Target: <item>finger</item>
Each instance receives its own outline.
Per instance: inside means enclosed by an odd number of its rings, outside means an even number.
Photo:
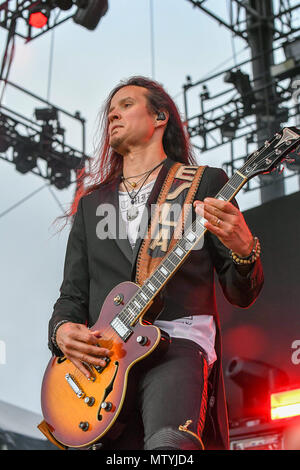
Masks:
[[[214,224],[208,221],[204,222],[206,223],[204,224],[207,229],[208,230],[215,235],[222,241],[223,237],[224,239],[226,235],[225,236],[224,225],[225,223],[219,219],[220,220],[218,224]]]
[[[221,211],[229,214],[236,215],[239,211],[231,202],[218,199],[208,197],[204,199],[204,203],[214,207],[215,208],[221,210]]]
[[[70,333],[70,337],[75,340],[85,343],[97,345],[99,342],[99,337],[101,336],[99,331],[95,332],[91,332],[88,328],[84,326],[83,328],[79,328]]]
[[[91,334],[97,338],[100,338],[101,336],[101,332],[98,330],[93,330],[95,331],[89,330]]]
[[[81,362],[85,362],[89,364],[95,365],[99,365],[103,367],[107,365],[107,362],[103,359],[104,355],[102,358],[98,358],[94,356],[88,354],[77,350],[73,350],[70,354],[69,352],[68,358],[71,360],[78,360]]]
[[[70,360],[79,371],[88,378],[88,379],[92,377],[92,375],[89,369],[85,366],[84,365],[81,361],[73,358],[70,358]]]
[[[208,207],[208,204],[199,203],[195,206],[195,210],[197,214],[204,218],[204,225],[206,226],[205,222],[209,222],[213,225],[218,227],[221,223],[224,217],[222,212],[218,209],[212,207]]]
[[[101,357],[110,356],[112,355],[112,351],[106,348],[104,348],[100,346],[95,346],[79,341],[72,341],[67,345],[69,350],[72,351],[72,350],[76,350],[89,355],[97,358]]]

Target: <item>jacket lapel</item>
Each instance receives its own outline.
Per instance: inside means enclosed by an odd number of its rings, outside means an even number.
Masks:
[[[116,217],[115,224],[112,224],[112,227],[116,229],[116,233],[113,232],[108,225],[108,227],[111,237],[115,242],[118,247],[126,258],[132,265],[133,252],[129,241],[126,232],[126,227],[125,223],[122,218],[121,213],[119,209],[119,200],[118,193],[120,180],[119,178],[115,181],[109,185],[105,188],[104,199],[105,204],[111,204],[115,209],[115,213]]]

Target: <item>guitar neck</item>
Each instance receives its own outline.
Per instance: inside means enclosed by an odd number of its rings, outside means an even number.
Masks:
[[[118,315],[120,322],[128,326],[133,326],[139,318],[148,308],[154,299],[163,287],[175,273],[190,253],[203,237],[207,229],[204,225],[205,219],[197,215],[193,223],[187,228],[182,236],[171,251],[167,254],[151,275]],[[216,198],[226,201],[230,201],[237,193],[245,183],[248,178],[243,175],[241,171],[237,171],[227,182],[217,194]]]

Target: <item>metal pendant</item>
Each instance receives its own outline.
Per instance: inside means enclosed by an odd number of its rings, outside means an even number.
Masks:
[[[136,219],[139,214],[139,212],[138,208],[133,205],[131,205],[131,206],[127,211],[127,219],[128,221],[132,221],[132,220]]]

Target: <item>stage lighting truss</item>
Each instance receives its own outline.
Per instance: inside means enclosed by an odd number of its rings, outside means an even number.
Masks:
[[[70,1],[68,10],[62,8],[63,5],[57,8],[60,3],[53,0],[41,1],[18,0],[2,1],[0,0],[0,26],[10,31],[14,28],[14,34],[24,39],[28,42],[38,37],[66,21],[70,18],[74,16],[76,10],[72,7],[76,6]],[[38,23],[33,23],[30,19],[31,14],[35,15],[35,14],[39,13],[43,14],[47,20],[43,26],[37,27],[32,26]]]
[[[200,99],[200,114],[189,115],[187,92],[192,85],[188,84],[184,89],[186,112],[185,120],[187,129],[194,147],[202,153],[230,143],[231,157],[229,161],[224,161],[222,166],[230,176],[243,165],[247,157],[260,146],[257,141],[257,127],[255,113],[259,111],[264,118],[264,125],[267,130],[270,122],[278,121],[278,130],[282,124],[299,115],[299,106],[293,102],[294,89],[291,82],[282,84],[276,79],[263,90],[268,94],[268,89],[276,85],[277,93],[277,99],[268,103],[254,99],[255,95],[251,89],[242,96],[234,86],[215,95],[206,91],[214,88],[212,84],[210,88],[210,79],[206,79],[204,89],[199,95]],[[286,163],[286,168],[291,171],[284,177],[291,177],[300,170],[299,151],[294,163]],[[242,139],[244,140],[245,154],[241,156],[235,154],[234,142]],[[262,183],[256,179],[245,185],[244,190],[258,189]],[[254,92],[259,92],[263,88],[256,88]],[[192,99],[195,104],[195,93]],[[221,75],[226,77],[226,72]],[[266,181],[262,185],[267,185]]]
[[[300,6],[300,2],[273,1],[274,16],[269,19],[273,25],[274,38],[272,52],[279,58],[285,55],[286,60],[271,67],[271,76],[257,76],[253,82],[251,68],[252,61],[261,59],[264,54],[259,52],[256,56],[243,61],[229,69],[225,69],[202,80],[193,81],[189,75],[183,87],[184,103],[184,120],[194,148],[201,153],[215,149],[226,144],[230,145],[230,160],[223,162],[223,167],[230,176],[243,165],[246,158],[262,144],[257,141],[257,114],[261,117],[260,127],[270,138],[274,133],[271,128],[279,129],[284,125],[300,125],[300,45],[299,26],[292,16]],[[230,21],[226,22],[218,13],[211,10],[213,3],[208,0],[197,1],[187,0],[239,38],[248,41],[246,24],[247,14],[251,13],[253,18],[257,17],[257,12],[244,2],[237,0],[230,0]],[[294,163],[283,164],[287,170],[282,178],[289,178],[300,172],[299,151]],[[258,189],[273,183],[265,177],[263,181],[257,177],[243,187],[243,191]],[[241,145],[238,141],[242,142],[245,150],[241,152]],[[268,19],[260,17],[256,20],[263,21]],[[276,172],[282,172],[283,165]]]
[[[292,15],[300,6],[300,2],[295,1],[291,2],[287,0],[274,0],[274,14],[272,19],[267,14],[264,17],[258,14],[256,10],[251,7],[251,2],[246,2],[242,0],[231,0],[229,3],[229,21],[221,17],[219,13],[219,7],[218,2],[211,2],[211,0],[186,0],[195,7],[198,8],[213,19],[218,22],[219,25],[227,29],[240,38],[247,41],[247,28],[246,24],[247,20],[246,15],[249,14],[259,21],[263,21],[268,22],[272,20],[274,22],[273,26],[274,38],[276,40],[284,38],[288,36],[293,32],[297,32],[298,28],[292,26]]]
[[[213,149],[229,142],[234,138],[238,138],[254,136],[256,131],[255,114],[258,109],[262,115],[266,115],[266,122],[268,112],[274,120],[275,115],[272,110],[281,106],[276,112],[276,117],[282,122],[286,122],[290,117],[296,115],[295,111],[291,110],[282,103],[287,103],[292,99],[293,89],[290,84],[281,84],[275,80],[265,88],[255,88],[255,92],[248,75],[244,74],[243,75],[249,79],[249,88],[243,90],[234,83],[233,87],[219,93],[212,94],[207,91],[214,88],[214,84],[210,85],[214,79],[223,77],[223,81],[230,83],[228,77],[229,72],[232,77],[235,72],[231,70],[227,70],[208,78],[204,81],[192,84],[189,77],[188,83],[183,86],[184,90],[186,120],[188,133],[192,138],[196,137],[200,137],[200,144],[195,146],[199,148],[202,152]],[[190,115],[188,104],[188,95],[192,88],[200,86],[201,84],[205,91],[200,92],[199,96],[200,100],[200,114]],[[255,94],[261,91],[268,93],[268,89],[275,86],[277,89],[277,100],[267,104],[263,101],[255,99]],[[195,89],[191,100],[195,101]],[[237,73],[242,74],[239,69]]]
[[[101,19],[106,13],[108,9],[108,4],[107,0],[39,0],[35,1],[25,0],[0,0],[0,27],[4,28],[14,35],[21,37],[28,42],[40,36],[48,31],[72,18],[74,22],[90,30],[95,29]]]
[[[76,182],[77,175],[77,171],[83,168],[88,158],[83,152],[71,147],[64,142],[64,130],[60,126],[58,120],[37,122],[31,121],[27,118],[18,114],[18,117],[8,108],[2,106],[0,109],[0,158],[14,164],[17,171],[24,174],[30,172],[35,174],[47,180],[58,189],[64,189]],[[49,109],[49,113],[53,110]]]

